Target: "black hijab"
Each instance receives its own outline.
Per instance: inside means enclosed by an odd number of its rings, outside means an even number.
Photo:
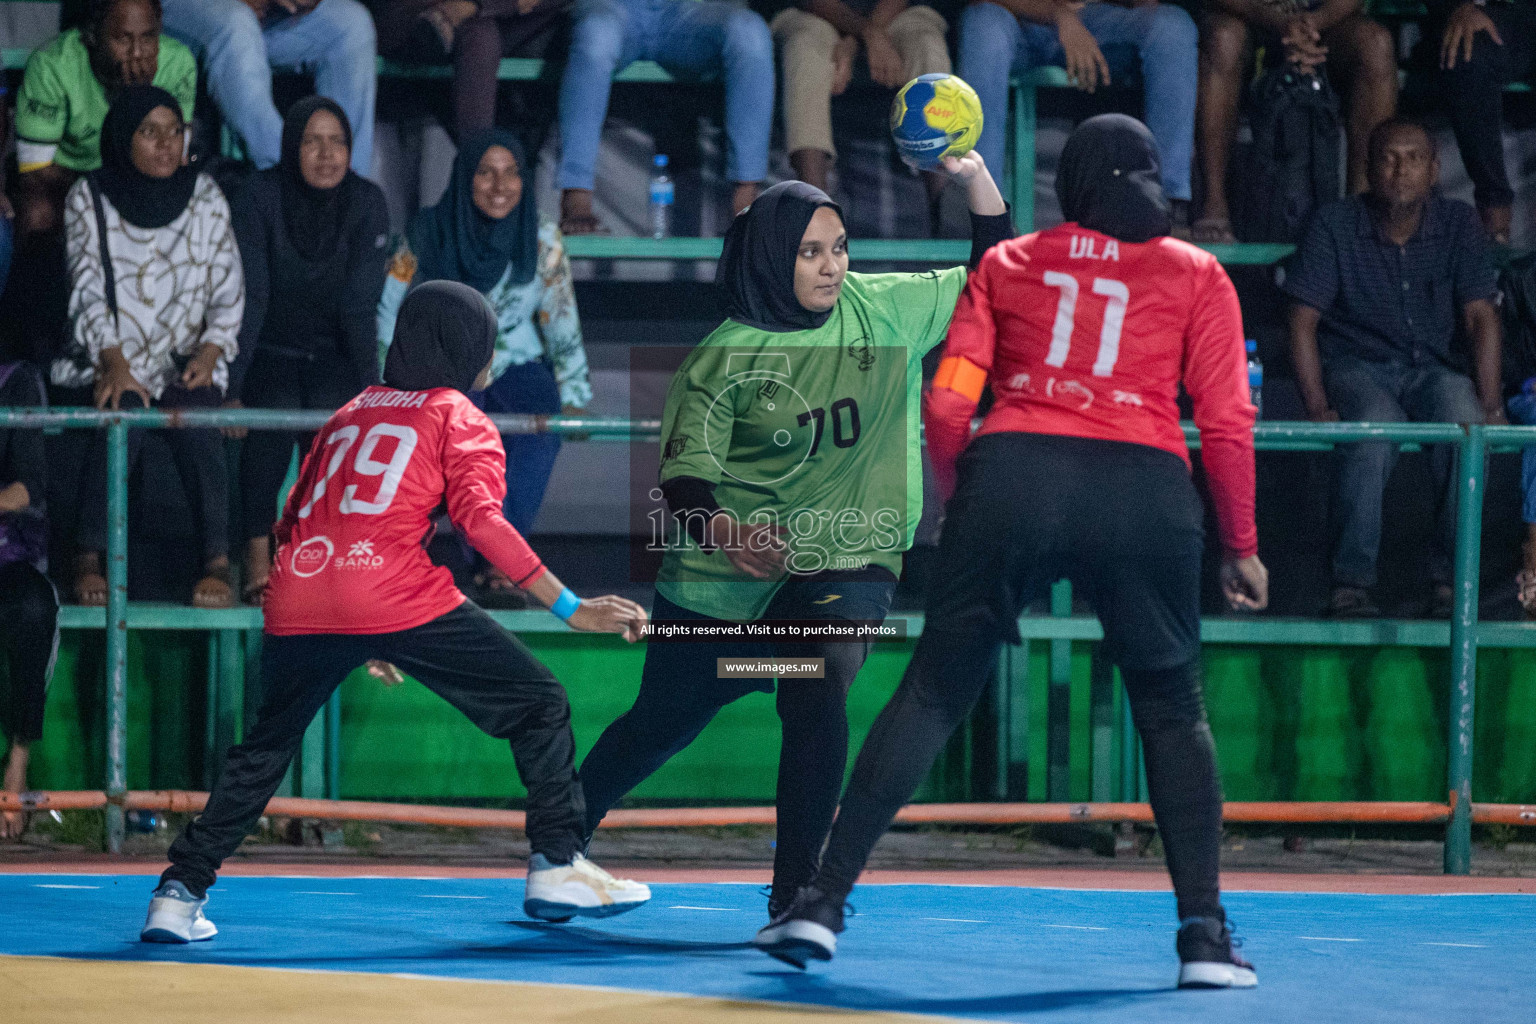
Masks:
[[[350,168],[338,185],[330,189],[316,189],[304,179],[300,164],[300,151],[303,137],[312,116],[320,110],[331,112],[340,123],[350,155],[353,139],[352,130],[344,111],[331,98],[312,96],[297,101],[285,116],[282,134],[279,170],[282,215],[288,239],[301,258],[310,262],[337,258],[338,241],[362,181]]]
[[[418,281],[449,280],[464,282],[484,294],[496,285],[511,265],[513,283],[528,283],[536,273],[538,250],[538,213],[524,150],[513,133],[495,128],[468,136],[455,159],[448,187],[438,205],[418,212],[408,232],[410,246],[419,263]],[[473,179],[484,154],[495,145],[511,151],[524,184],[520,203],[505,217],[496,221],[482,214],[472,201]]]
[[[1150,131],[1142,122],[1121,113],[1099,115],[1082,122],[1067,140],[1057,168],[1056,188],[1065,219],[1122,241],[1138,243],[1171,233],[1171,208],[1161,185],[1159,149]]]
[[[401,390],[420,391],[447,387],[468,393],[492,356],[497,332],[497,319],[483,296],[469,285],[442,280],[423,283],[410,291],[401,305],[383,371],[384,385]]]
[[[147,116],[158,107],[168,107],[181,120],[184,112],[176,98],[163,89],[152,86],[132,86],[122,90],[112,104],[104,120],[101,132],[101,166],[92,176],[93,181],[127,223],[146,230],[167,226],[186,210],[195,190],[198,172],[192,165],[181,166],[169,178],[159,179],[143,174],[132,162],[133,137]]]
[[[828,206],[842,216],[842,209],[819,189],[800,181],[786,181],[766,189],[751,205],[736,216],[726,236],[716,275],[716,284],[727,289],[727,314],[730,319],[770,332],[792,332],[819,328],[827,321],[832,311],[812,312],[801,305],[794,293],[794,273],[801,240],[817,209]]]

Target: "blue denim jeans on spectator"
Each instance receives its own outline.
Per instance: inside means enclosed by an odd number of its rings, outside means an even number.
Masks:
[[[733,182],[757,182],[766,177],[775,90],[773,42],[766,24],[757,13],[721,0],[578,0],[573,12],[572,38],[558,102],[562,150],[557,186],[563,189],[592,189],[601,132],[607,114],[612,76],[635,60],[654,60],[680,79],[724,78],[727,149],[726,175]]]
[[[525,537],[529,536],[535,524],[561,444],[559,434],[516,434],[502,436],[506,457],[507,496],[504,503],[504,513],[508,521]],[[549,368],[541,360],[508,367],[485,391],[474,396],[486,413],[557,415],[561,410],[559,388]]]
[[[1331,406],[1343,421],[1481,423],[1485,418],[1471,378],[1437,363],[1416,365],[1332,358],[1323,366],[1325,389]],[[1383,493],[1397,456],[1397,445],[1382,443],[1358,443],[1339,446],[1334,508],[1339,529],[1332,562],[1333,585],[1368,588],[1375,584],[1382,525]],[[1457,449],[1449,444],[1429,447],[1431,469],[1437,490],[1436,516],[1429,572],[1433,583],[1451,582],[1451,554],[1454,549],[1457,488],[1456,467]]]
[[[1125,8],[1106,2],[1089,2],[1078,15],[1098,43],[1112,72],[1112,81],[1119,82],[1139,57],[1146,123],[1159,144],[1164,188],[1171,199],[1188,200],[1191,196],[1191,173],[1198,64],[1196,27],[1185,10],[1167,3]],[[1065,57],[1056,28],[1027,21],[990,2],[969,5],[961,15],[958,74],[978,92],[983,110],[983,132],[977,148],[993,175],[1001,179],[1006,141],[1010,73],[1024,74],[1043,65],[1064,66]]]
[[[193,49],[207,77],[208,90],[224,116],[244,142],[247,153],[258,168],[272,167],[280,160],[282,119],[273,102],[271,68],[298,69],[313,72],[317,92],[336,101],[348,116],[353,132],[351,168],[364,177],[372,172],[377,69],[375,28],[370,12],[357,0],[322,0],[314,10],[300,17],[269,17],[262,23],[243,0],[163,0],[164,30]]]
[[[1536,446],[1526,446],[1522,451],[1521,474],[1522,506],[1522,518],[1525,523],[1536,523]],[[1536,425],[1536,396],[1532,390],[1532,381],[1527,381],[1521,392],[1510,398],[1506,404],[1509,420],[1516,425]]]

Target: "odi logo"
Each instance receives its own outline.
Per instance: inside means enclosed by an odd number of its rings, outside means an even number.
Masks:
[[[328,537],[321,535],[306,540],[295,548],[290,559],[290,566],[294,575],[301,578],[313,577],[325,569],[334,553],[334,545]]]

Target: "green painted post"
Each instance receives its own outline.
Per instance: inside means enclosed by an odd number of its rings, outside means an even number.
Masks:
[[[1014,86],[1013,154],[1011,195],[1014,223],[1021,234],[1034,231],[1034,184],[1036,160],[1037,89],[1032,82],[1021,79]]]
[[[218,771],[219,753],[217,738],[217,724],[220,711],[219,676],[221,664],[221,633],[211,630],[207,635],[206,707],[205,716],[203,784],[205,789],[211,790]]]
[[[1009,701],[1008,732],[1009,761],[1007,769],[1006,799],[1020,801],[1028,799],[1030,748],[1029,726],[1030,716],[1030,641],[1026,636],[1020,645],[1005,647],[1005,657],[1009,664]]]
[[[1095,802],[1108,802],[1112,800],[1114,706],[1114,665],[1103,652],[1102,645],[1095,645],[1092,654],[1090,677],[1090,799]]]
[[[107,789],[106,827],[108,852],[115,854],[121,851],[124,835],[124,811],[122,800],[127,788],[126,766],[127,716],[126,682],[127,634],[127,477],[128,473],[127,426],[121,419],[114,418],[107,425],[107,501],[108,505],[106,643],[107,681]]]
[[[218,647],[219,651],[217,688],[218,694],[214,736],[214,775],[221,769],[223,760],[229,748],[237,742],[237,727],[244,697],[244,660],[240,630],[221,630],[218,634]]]
[[[327,725],[325,779],[325,798],[334,800],[340,798],[339,785],[340,766],[341,710],[340,687],[331,695],[324,712]]]
[[[1117,690],[1119,700],[1120,768],[1118,799],[1123,802],[1134,802],[1137,798],[1137,783],[1140,760],[1139,753],[1139,739],[1132,716],[1129,698],[1125,691],[1123,679]]]
[[[1475,702],[1481,523],[1482,519],[1486,445],[1483,425],[1470,425],[1459,457],[1458,518],[1455,547],[1453,616],[1451,621],[1448,780],[1453,807],[1444,844],[1444,872],[1463,876],[1470,872],[1474,706]]]
[[[1054,639],[1049,642],[1049,663],[1047,713],[1047,799],[1052,802],[1064,802],[1070,799],[1070,722],[1071,640]],[[1051,593],[1051,613],[1053,617],[1067,617],[1071,615],[1072,589],[1069,580],[1060,580],[1053,585]]]

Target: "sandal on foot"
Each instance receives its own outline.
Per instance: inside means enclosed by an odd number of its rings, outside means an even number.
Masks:
[[[1237,242],[1230,220],[1226,218],[1206,217],[1196,220],[1191,226],[1191,238],[1197,244],[1233,244]]]
[[[100,558],[96,553],[81,554],[77,559],[76,572],[73,587],[76,602],[82,606],[95,607],[102,607],[106,605],[109,585],[101,569]]]
[[[1536,619],[1536,570],[1530,569],[1522,569],[1516,576],[1517,598],[1528,619]]]
[[[227,563],[206,569],[203,578],[195,585],[190,602],[193,607],[214,609],[232,607],[234,598],[233,583],[231,568]],[[221,587],[207,587],[210,582],[221,585]]]

